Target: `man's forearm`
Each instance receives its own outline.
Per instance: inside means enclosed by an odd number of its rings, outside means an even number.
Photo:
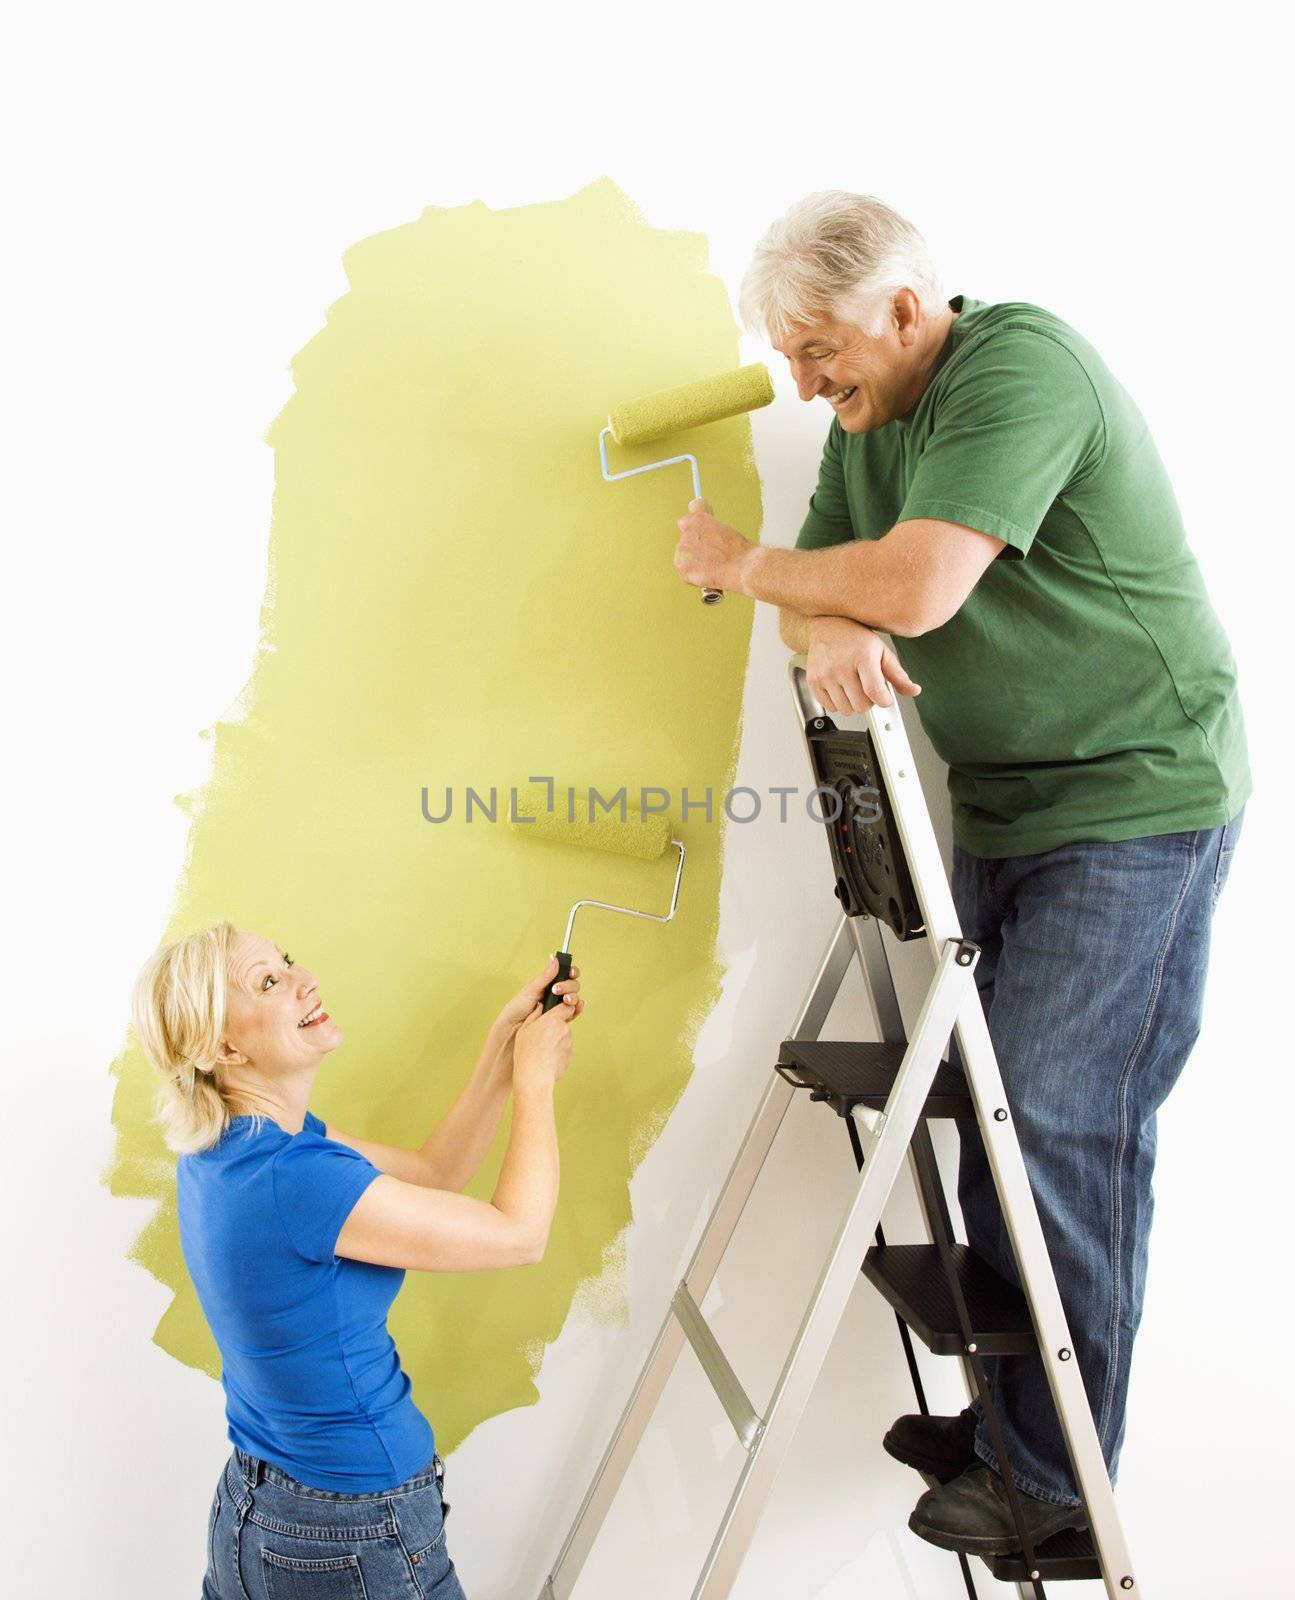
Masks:
[[[787,550],[756,545],[742,561],[739,590],[754,599],[780,606],[784,614],[784,638],[791,645],[786,629],[786,613],[793,612],[806,619],[818,616],[843,616],[883,632],[907,636],[913,630],[911,621],[917,597],[915,575],[898,569],[892,552],[885,549],[885,541],[856,541],[816,551]]]
[[[502,1038],[491,1029],[468,1083],[420,1148],[432,1174],[433,1187],[460,1191],[476,1172],[488,1152],[500,1123],[510,1090],[508,1051],[511,1040]]]
[[[780,635],[784,644],[795,654],[807,655],[815,639],[816,628],[821,624],[829,627],[844,622],[856,627],[864,627],[852,618],[837,615],[827,616],[808,616],[783,606],[779,612]],[[885,631],[877,627],[878,632]]]
[[[795,654],[807,654],[811,643],[810,627],[814,619],[787,607],[781,607],[779,617],[780,635],[784,644]]]

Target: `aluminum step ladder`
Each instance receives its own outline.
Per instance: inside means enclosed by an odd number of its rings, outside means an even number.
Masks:
[[[1032,1353],[1042,1359],[1091,1530],[1058,1534],[1035,1548],[1024,1533],[1010,1475],[1005,1480],[1022,1549],[1013,1555],[984,1558],[996,1578],[1017,1584],[1020,1594],[1044,1600],[1044,1581],[1100,1577],[1111,1600],[1135,1600],[1139,1593],[974,979],[980,949],[963,936],[899,708],[872,708],[862,729],[839,729],[812,697],[800,656],[788,664],[793,698],[821,800],[842,916],[831,937],[723,1189],[539,1599],[567,1600],[686,1340],[701,1364],[745,1451],[737,1483],[692,1592],[692,1600],[721,1600],[729,1594],[861,1271],[896,1311],[921,1411],[926,1409],[909,1329],[933,1351],[961,1358],[970,1392],[980,1397],[1000,1461],[1010,1462],[987,1388],[984,1356]],[[804,1089],[843,1118],[859,1170],[858,1181],[765,1411],[757,1412],[700,1309],[794,1094]],[[975,1115],[1017,1262],[1020,1289],[955,1240],[927,1119]],[[911,1035],[906,1035],[881,927],[883,921],[899,941],[925,937],[935,969]],[[819,1037],[837,993],[855,961],[866,979],[881,1036],[879,1042],[823,1041]],[[907,1156],[930,1243],[889,1246],[880,1229],[883,1208]],[[976,1594],[969,1561],[957,1557],[969,1596]]]

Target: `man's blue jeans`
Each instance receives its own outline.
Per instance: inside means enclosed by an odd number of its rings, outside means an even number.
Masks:
[[[1244,812],[1224,826],[1109,843],[1079,843],[1028,856],[985,861],[954,847],[953,894],[964,935],[982,947],[976,978],[1102,1448],[1113,1478],[1123,1438],[1131,1352],[1143,1305],[1158,1109],[1177,1079],[1198,1037],[1214,907],[1227,875]],[[1025,1494],[1073,1504],[1079,1497],[1040,1359],[1015,1355],[986,1361],[1015,1480]],[[1014,1283],[1018,1277],[976,1124],[962,1123],[959,1195],[970,1245]],[[977,1454],[995,1470],[999,1466],[982,1418],[976,1440]]]

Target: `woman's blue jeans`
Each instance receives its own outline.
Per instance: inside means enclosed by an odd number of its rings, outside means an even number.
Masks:
[[[437,1457],[415,1476],[384,1493],[354,1495],[311,1489],[275,1467],[236,1449],[230,1457],[215,1492],[208,1527],[208,1565],[201,1600],[466,1600],[445,1545],[445,1516],[449,1508],[442,1495],[443,1468]]]
[[[1105,843],[1079,843],[1032,855],[985,861],[954,847],[953,895],[964,935],[982,947],[976,979],[1101,1444],[1113,1479],[1123,1438],[1131,1353],[1143,1303],[1156,1145],[1156,1112],[1176,1082],[1199,1034],[1213,912],[1240,832],[1243,812],[1223,827]],[[985,1362],[1014,1477],[1025,1494],[1072,1504],[1079,1496],[1040,1359],[1014,1355]],[[1019,1279],[976,1124],[962,1123],[959,1196],[970,1245],[1014,1283]],[[982,1417],[976,1439],[977,1455],[997,1471],[999,1465]]]

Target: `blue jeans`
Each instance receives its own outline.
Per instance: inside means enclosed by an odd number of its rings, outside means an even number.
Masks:
[[[208,1565],[201,1600],[466,1600],[446,1548],[444,1521],[449,1508],[441,1492],[443,1468],[438,1458],[399,1486],[381,1493],[356,1495],[311,1489],[275,1467],[237,1449],[231,1454],[215,1493],[208,1526]]]
[[[1098,1434],[1113,1479],[1123,1439],[1131,1352],[1142,1309],[1152,1202],[1157,1110],[1173,1087],[1198,1036],[1213,914],[1241,828],[1243,812],[1225,826],[1110,843],[1079,843],[1032,855],[985,861],[954,847],[953,895],[964,934],[982,948],[976,979]],[[985,1361],[1014,1477],[1024,1493],[1058,1503],[1076,1503],[1077,1489],[1043,1369],[1037,1357],[1009,1356]],[[959,1196],[970,1245],[1013,1282],[1019,1281],[977,1126],[962,1123]],[[982,1416],[975,1443],[978,1456],[997,1471],[998,1461]]]

